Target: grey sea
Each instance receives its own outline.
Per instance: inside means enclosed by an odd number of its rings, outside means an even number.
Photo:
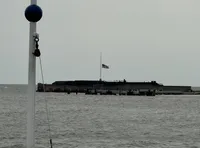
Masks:
[[[74,95],[76,94],[52,93],[37,93],[36,102],[36,140],[36,148],[45,148],[49,147],[48,126],[45,104],[45,97],[48,101],[48,108],[50,115],[51,134],[52,136],[54,148],[200,148],[200,96],[157,96],[153,97],[127,96],[90,96],[82,94]],[[0,148],[25,148],[26,142],[26,106],[27,102],[26,85],[0,85]]]

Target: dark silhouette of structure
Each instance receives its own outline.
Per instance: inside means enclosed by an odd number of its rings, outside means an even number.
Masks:
[[[98,80],[100,81],[85,80],[65,81],[55,81],[55,82],[51,84],[46,84],[44,85],[40,83],[39,82],[37,91],[40,92],[44,92],[44,90],[43,86],[45,86],[45,92],[66,92],[69,94],[73,92],[77,93],[94,94],[114,94],[125,95],[123,94],[130,95],[146,95],[165,94],[182,94],[186,92],[191,92],[191,86],[165,86],[161,84],[159,84],[155,81],[147,82],[128,82],[124,79],[123,81],[106,81]]]

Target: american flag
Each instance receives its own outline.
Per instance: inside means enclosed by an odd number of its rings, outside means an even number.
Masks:
[[[104,64],[102,64],[102,68],[109,69],[109,66]]]

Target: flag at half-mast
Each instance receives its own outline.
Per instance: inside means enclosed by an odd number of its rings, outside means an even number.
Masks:
[[[109,69],[109,66],[104,64],[102,64],[102,68]]]

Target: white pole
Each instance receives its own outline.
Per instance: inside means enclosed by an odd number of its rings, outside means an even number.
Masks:
[[[102,51],[100,54],[100,80],[102,80]]]
[[[35,32],[36,34],[36,23],[30,22],[30,26],[29,43],[29,62],[28,79],[28,99],[27,112],[28,110],[27,117],[27,148],[35,148],[35,101],[36,83],[36,58],[33,54],[34,50],[34,40],[33,36]],[[37,4],[37,0],[31,0],[31,4]]]

